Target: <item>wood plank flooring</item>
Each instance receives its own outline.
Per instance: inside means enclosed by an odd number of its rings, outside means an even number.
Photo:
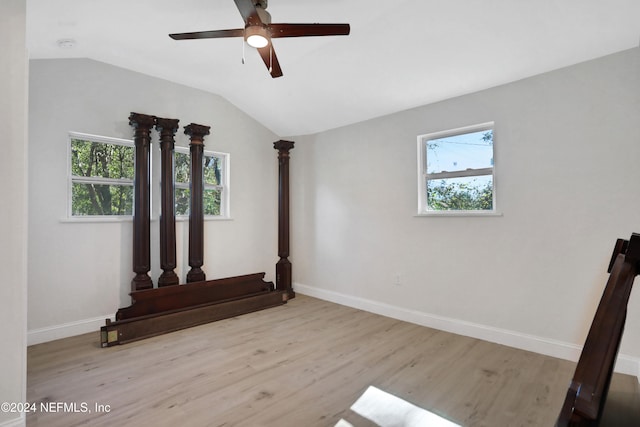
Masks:
[[[375,425],[348,409],[371,384],[463,426],[553,426],[575,367],[574,363],[427,328],[299,295],[286,305],[121,346],[100,349],[98,332],[28,347],[28,402],[43,402],[61,411],[27,413],[27,426],[65,427],[82,426],[181,426],[320,427],[333,426],[342,418],[356,427],[370,427]],[[640,426],[640,402],[637,378],[617,374],[613,381],[604,426]],[[78,412],[71,412],[56,403],[76,404]]]

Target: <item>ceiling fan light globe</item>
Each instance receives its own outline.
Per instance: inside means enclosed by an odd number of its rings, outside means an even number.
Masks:
[[[246,41],[251,47],[258,48],[262,48],[267,46],[269,42],[269,41],[265,36],[257,34],[255,34],[247,37]]]
[[[270,35],[268,29],[261,25],[249,25],[245,27],[245,41],[252,47],[257,48],[261,48],[265,47],[269,44],[270,40]]]

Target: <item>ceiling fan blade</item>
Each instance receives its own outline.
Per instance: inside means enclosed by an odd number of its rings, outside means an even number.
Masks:
[[[175,40],[198,39],[220,38],[231,37],[244,37],[244,29],[230,29],[228,30],[221,30],[205,31],[197,32],[183,33],[169,34],[170,37]]]
[[[257,49],[272,77],[273,78],[281,77],[283,74],[278,60],[274,50],[272,44],[265,47]]]
[[[321,24],[316,23],[312,24],[269,24],[269,28],[271,31],[271,38],[294,37],[319,36],[327,36],[348,35],[350,32],[350,24]]]
[[[251,25],[262,24],[255,6],[253,0],[234,0],[237,7],[243,19],[247,25]]]

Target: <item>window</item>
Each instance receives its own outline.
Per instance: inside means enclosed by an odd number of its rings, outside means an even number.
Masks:
[[[228,217],[228,154],[204,151],[203,160],[203,209],[205,216]],[[187,148],[176,147],[175,152],[174,178],[175,182],[175,207],[177,216],[189,216],[190,178],[190,155]]]
[[[134,150],[132,141],[97,136],[77,133],[70,133],[70,216],[76,217],[87,216],[132,216],[133,206]]]
[[[134,177],[135,171],[135,150],[134,141],[70,132],[69,160],[70,159],[69,216],[75,218],[90,217],[117,218],[133,216]],[[204,186],[203,209],[206,217],[228,217],[229,193],[229,154],[204,151],[203,160],[203,182]],[[189,216],[190,178],[190,154],[188,148],[176,147],[174,161],[175,204],[176,216]],[[159,150],[151,150],[151,156],[160,155]]]
[[[472,213],[495,212],[494,169],[494,154],[493,122],[475,126],[418,136],[419,152],[419,213],[426,214],[458,213],[463,212]]]

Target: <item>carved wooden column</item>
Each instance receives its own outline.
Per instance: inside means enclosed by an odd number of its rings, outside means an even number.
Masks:
[[[289,253],[289,227],[290,229],[289,212],[289,151],[295,146],[293,141],[280,140],[274,143],[274,148],[278,150],[279,168],[279,178],[278,189],[279,193],[278,202],[278,255],[280,258],[276,265],[276,289],[281,290],[286,292],[287,298],[294,298],[295,294],[292,287],[292,266],[288,259]]]
[[[204,136],[209,135],[210,127],[192,123],[184,128],[184,133],[190,136],[190,147],[191,167],[190,200],[189,235],[189,264],[191,268],[187,275],[187,283],[207,280],[205,274],[201,268],[203,264],[204,246],[204,222],[203,199],[203,164]]]
[[[175,215],[174,165],[174,147],[175,143],[174,136],[178,128],[179,119],[174,119],[156,118],[156,128],[160,133],[161,165],[161,203],[160,226],[160,262],[163,272],[158,280],[158,287],[161,287],[179,284],[179,279],[174,270],[176,267],[176,238]]]
[[[135,152],[134,197],[133,232],[133,270],[135,274],[131,284],[132,291],[136,291],[153,288],[153,283],[148,274],[150,267],[150,147],[151,143],[150,132],[156,117],[132,112],[129,117],[129,124],[135,128],[134,138]]]

